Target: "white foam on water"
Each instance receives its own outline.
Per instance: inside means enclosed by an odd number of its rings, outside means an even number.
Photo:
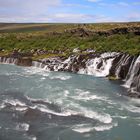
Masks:
[[[30,96],[25,96],[28,100],[33,101],[41,101],[46,102],[51,104],[52,102],[51,103],[48,99],[44,98],[46,99],[39,98],[35,99],[35,98],[28,97]]]
[[[80,113],[76,111],[68,109],[66,110],[64,110],[63,113],[65,114],[69,114],[69,116],[72,115],[80,115]]]
[[[108,124],[112,122],[112,119],[110,115],[105,113],[104,112],[100,113],[97,112],[84,107],[79,106],[78,104],[74,104],[73,108],[74,107],[77,107],[78,109],[77,114],[80,114],[88,118],[94,119],[106,124]]]
[[[6,106],[3,102],[0,106],[0,109],[2,109],[6,107]]]
[[[112,129],[114,127],[118,126],[118,124],[116,123],[113,124],[103,125],[96,126],[94,127],[88,124],[84,124],[76,125],[72,128],[72,130],[80,133],[87,133],[95,130],[96,131],[106,131]]]
[[[108,124],[106,123],[111,123],[112,121],[112,119],[110,115],[109,114],[105,114],[105,113],[100,114],[96,112],[94,112],[90,110],[85,110],[87,111],[84,111],[85,116],[91,118],[98,120],[101,122],[105,123]]]
[[[4,100],[5,105],[6,103],[9,104],[13,105],[14,106],[26,106],[26,104],[22,102],[17,99],[8,99]]]
[[[32,137],[32,140],[37,140],[37,138],[36,137]]]
[[[45,106],[41,105],[42,106],[36,106],[35,108],[40,110],[42,112],[50,113],[51,114],[59,116],[69,116],[73,115],[73,113],[72,115],[70,111],[66,111],[61,113],[56,112],[49,109]]]
[[[71,98],[75,99],[76,100],[90,101],[91,100],[101,100],[103,99],[95,95],[91,95],[93,96],[81,96],[83,97],[79,96],[72,96]]]
[[[90,101],[91,100],[101,100],[106,101],[107,99],[107,97],[103,97],[95,95],[93,95],[93,93],[88,92],[90,91],[85,91],[78,89],[76,89],[75,92],[76,95],[70,97],[76,100]]]
[[[45,80],[47,78],[43,77],[42,76],[41,80]]]
[[[58,75],[56,76],[50,76],[50,79],[54,79],[67,80],[71,78],[71,76],[68,76],[64,75],[66,76],[62,75]]]
[[[41,68],[34,67],[30,67],[28,68],[24,68],[24,75],[27,75],[28,76],[36,74],[39,75],[46,77],[50,76],[49,75],[49,72]]]
[[[68,97],[69,99],[69,94],[70,94],[69,90],[63,90],[63,92],[60,88],[61,92],[60,90],[57,94],[58,95],[54,94],[50,97],[48,98],[54,102],[52,103],[54,103],[63,107],[67,104],[64,103],[69,102]]]
[[[112,105],[116,105],[117,103],[111,100],[106,100],[108,104]]]
[[[99,121],[107,124],[107,123],[111,123],[112,121],[112,119],[110,115],[103,112],[99,113],[95,111],[88,109],[90,108],[83,107],[79,104],[75,103],[76,102],[70,101],[68,99],[68,101],[64,106],[63,110],[65,110],[61,113],[55,112],[51,110],[50,110],[45,106],[39,106],[36,108],[43,112],[45,112],[56,115],[61,116],[66,116],[73,115],[77,114],[82,115],[89,118],[99,120]],[[65,90],[64,94],[66,95],[62,96],[65,98],[63,99],[66,99],[69,93],[69,91]],[[89,95],[87,94],[91,93],[87,91],[84,93],[80,93],[84,95],[85,94]],[[64,104],[62,100],[60,100],[60,104],[62,104],[62,105]],[[31,100],[35,100],[37,101],[39,100],[28,98],[30,97],[26,97]],[[81,90],[77,91],[79,90],[76,91],[78,92]],[[44,99],[43,101],[45,101]],[[57,100],[56,101],[57,103]]]
[[[140,113],[140,99],[138,99],[126,97],[127,101],[128,100],[127,104],[121,103],[121,107],[126,110],[134,113]]]
[[[37,137],[35,136],[29,136],[28,139],[31,140],[37,140]]]
[[[131,112],[136,113],[140,113],[140,107],[137,107],[133,105],[123,105],[122,107]]]
[[[26,123],[21,123],[23,124],[19,124],[16,126],[16,130],[21,131],[28,131],[30,126],[30,125]]]
[[[132,104],[136,105],[140,105],[140,99],[129,98],[129,100],[131,103]]]
[[[79,104],[72,101],[69,101],[66,105],[65,103],[64,113],[65,115],[69,115],[78,114],[84,116],[88,118],[94,119],[106,124],[111,123],[112,121],[112,119],[110,115],[103,112],[99,113],[95,111],[85,107],[83,107]]]
[[[68,90],[64,90],[64,96],[68,96],[70,92]]]
[[[42,112],[48,113],[59,116],[67,116],[76,115],[79,113],[75,111],[70,109],[63,110],[61,113],[56,112],[47,108],[47,106],[43,105],[38,104],[40,105],[35,105],[30,107],[30,108],[35,109],[37,109],[41,111]],[[27,96],[26,97],[26,98],[32,101],[41,101],[46,102],[51,104],[53,102],[51,102],[46,99],[42,99],[44,100],[40,99],[34,99]],[[67,90],[63,91],[67,94],[69,94],[69,92]],[[58,102],[57,101],[56,99],[56,102],[57,103],[60,103]],[[61,102],[62,102],[64,101],[60,101],[61,104]]]
[[[16,107],[15,110],[18,111],[24,111],[28,109],[28,107]]]
[[[55,104],[56,103],[60,105],[63,105],[63,98],[58,98],[55,100]]]
[[[127,116],[112,116],[112,118],[115,118],[126,119],[129,117]]]
[[[95,128],[92,127],[88,124],[82,124],[78,125],[75,125],[72,129],[72,130],[80,133],[85,133],[90,132]]]
[[[111,125],[113,124],[107,125],[96,126],[93,128],[97,131],[106,131],[112,129],[114,127],[118,126],[117,122],[116,124]]]

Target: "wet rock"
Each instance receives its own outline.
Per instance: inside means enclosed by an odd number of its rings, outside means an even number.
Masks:
[[[133,59],[135,58],[132,56],[130,56],[126,63],[121,66],[119,76],[121,79],[125,79],[127,75],[131,64]]]
[[[119,54],[121,55],[116,56],[114,60],[113,61],[111,69],[110,68],[109,76],[114,77],[115,77],[116,69],[116,68],[118,64],[118,62],[119,62],[123,55],[124,54]]]
[[[15,64],[21,66],[32,66],[32,59],[30,58],[18,58]]]
[[[138,63],[137,63],[134,73],[133,83],[132,81],[131,86],[130,88],[135,92],[136,92],[140,93],[140,62]]]
[[[99,69],[102,67],[103,63],[102,59],[101,61],[97,66],[98,70]]]

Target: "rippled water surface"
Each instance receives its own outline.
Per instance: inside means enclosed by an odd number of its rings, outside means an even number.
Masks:
[[[140,128],[140,100],[136,99],[130,99],[122,95],[126,95],[126,90],[118,83],[109,81],[105,78],[99,78],[92,76],[72,74],[68,73],[54,72],[49,72],[36,68],[32,67],[28,68],[24,67],[18,67],[13,65],[9,65],[1,64],[0,67],[0,140],[140,140],[140,134],[139,132]]]

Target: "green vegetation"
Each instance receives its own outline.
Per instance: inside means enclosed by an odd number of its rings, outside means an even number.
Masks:
[[[80,50],[84,50],[89,48],[92,49],[96,50],[98,52],[114,51],[118,52],[125,52],[133,55],[140,54],[140,36],[132,33],[124,34],[115,34],[108,36],[95,34],[95,35],[81,37],[80,35],[74,34],[65,31],[78,28],[83,28],[87,30],[98,31],[104,31],[115,28],[138,26],[140,27],[140,23],[107,23],[105,24],[0,24],[0,55],[7,54],[11,52],[16,49],[21,51],[22,52],[29,52],[32,50],[36,50],[40,49],[46,51],[50,52],[49,53],[38,56],[36,56],[40,58],[54,56],[66,56],[70,54],[74,48],[79,48]],[[62,52],[61,54],[59,53],[55,53],[53,54],[52,50]]]
[[[48,23],[50,24],[38,23],[0,23],[0,33],[11,33],[9,32],[14,33],[12,32],[16,33],[21,32],[19,33],[24,32],[48,32],[46,33],[51,32],[62,32],[67,29],[72,29],[81,27],[82,29],[83,27],[90,30],[99,31],[103,31],[116,28],[128,27],[132,27],[136,26],[134,27],[140,26],[140,22],[131,22],[129,23],[101,23],[85,24],[65,24],[61,23],[55,24],[51,23],[53,24]]]

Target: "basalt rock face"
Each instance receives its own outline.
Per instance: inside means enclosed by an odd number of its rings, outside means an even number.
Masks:
[[[131,97],[135,97],[140,98],[140,56],[132,56],[125,54],[121,54],[115,58],[112,64],[112,67],[110,69],[109,76],[114,76],[125,81],[124,86],[128,88],[128,95]]]
[[[17,58],[10,57],[6,56],[2,56],[1,58],[0,56],[0,63],[15,64],[17,60]]]
[[[129,95],[132,97],[136,97],[140,98],[140,56],[138,57],[137,58],[134,63],[130,71],[129,72],[126,82],[126,86],[129,88]]]
[[[129,92],[129,96],[134,97],[140,98],[140,63],[139,63],[136,68],[135,71],[135,72],[132,83],[131,83]]]
[[[32,66],[32,59],[30,58],[18,58],[16,62],[15,63],[16,65],[23,66]]]
[[[110,69],[109,76],[117,77],[119,79],[125,79],[128,73],[130,67],[132,63],[135,58],[134,56],[131,56],[127,54],[120,54],[114,58],[112,65]]]
[[[43,68],[49,71],[63,71],[77,73],[82,69],[86,69],[86,64],[88,60],[93,59],[100,56],[98,55],[100,54],[94,54],[88,53],[90,54],[82,54],[76,55],[72,55],[67,58],[61,57],[48,58],[40,60],[37,62],[33,62],[33,65],[37,67]]]
[[[7,57],[0,57],[0,63],[13,64],[15,64],[21,66],[32,66],[32,59],[27,57],[28,58],[24,57],[26,58],[22,57],[19,58],[15,57],[11,57],[5,56]]]

